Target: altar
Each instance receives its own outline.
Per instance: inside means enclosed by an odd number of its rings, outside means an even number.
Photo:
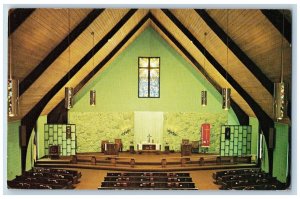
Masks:
[[[138,151],[143,150],[143,151],[150,150],[154,150],[161,151],[161,145],[159,143],[155,143],[141,142],[143,143],[138,143],[137,145],[137,149]]]

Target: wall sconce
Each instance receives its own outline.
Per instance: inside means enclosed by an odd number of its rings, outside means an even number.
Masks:
[[[71,87],[66,87],[65,90],[65,108],[68,109],[72,108],[73,106],[73,101],[74,89]]]
[[[222,108],[225,110],[229,110],[230,108],[230,99],[231,89],[229,88],[222,88],[222,99],[223,103],[222,104]]]
[[[201,91],[201,104],[202,106],[206,106],[207,104],[207,92],[208,91],[205,90]]]
[[[90,90],[90,104],[91,106],[95,106],[96,104],[96,90]]]
[[[13,117],[18,116],[19,112],[19,81],[15,79],[8,79],[8,115],[9,117]]]

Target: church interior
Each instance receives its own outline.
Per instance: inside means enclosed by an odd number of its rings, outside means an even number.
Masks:
[[[7,12],[7,79],[6,186],[7,190],[22,189],[50,189],[105,190],[178,190],[200,191],[205,190],[289,190],[292,185],[292,130],[291,126],[292,92],[292,11],[287,9],[179,9],[109,8],[13,8]]]

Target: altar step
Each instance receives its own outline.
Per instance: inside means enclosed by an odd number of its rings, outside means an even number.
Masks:
[[[169,171],[171,172],[176,171],[186,171],[201,170],[222,169],[226,169],[247,168],[253,168],[257,167],[256,164],[246,164],[224,165],[216,165],[192,166],[188,166],[182,167],[179,165],[175,165],[173,166],[171,165],[164,168],[158,165],[155,166],[151,165],[138,165],[133,168],[128,165],[119,165],[113,166],[110,164],[103,165],[79,164],[70,164],[52,163],[46,164],[48,163],[41,163],[35,162],[35,166],[41,167],[58,168],[72,168],[93,169],[103,170],[122,171],[129,171],[133,172],[142,171],[156,172]]]

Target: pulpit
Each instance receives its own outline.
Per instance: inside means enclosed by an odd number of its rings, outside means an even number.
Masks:
[[[130,145],[129,150],[130,153],[133,154],[135,153],[134,148],[134,146],[132,145]]]
[[[118,155],[118,148],[117,144],[113,143],[106,143],[105,148],[104,154],[107,155]]]
[[[170,148],[167,144],[165,147],[165,154],[169,154],[170,150]]]
[[[181,156],[190,156],[191,154],[192,145],[190,144],[181,144]]]
[[[50,159],[59,159],[60,152],[60,148],[59,145],[53,145],[49,147],[49,155]]]

